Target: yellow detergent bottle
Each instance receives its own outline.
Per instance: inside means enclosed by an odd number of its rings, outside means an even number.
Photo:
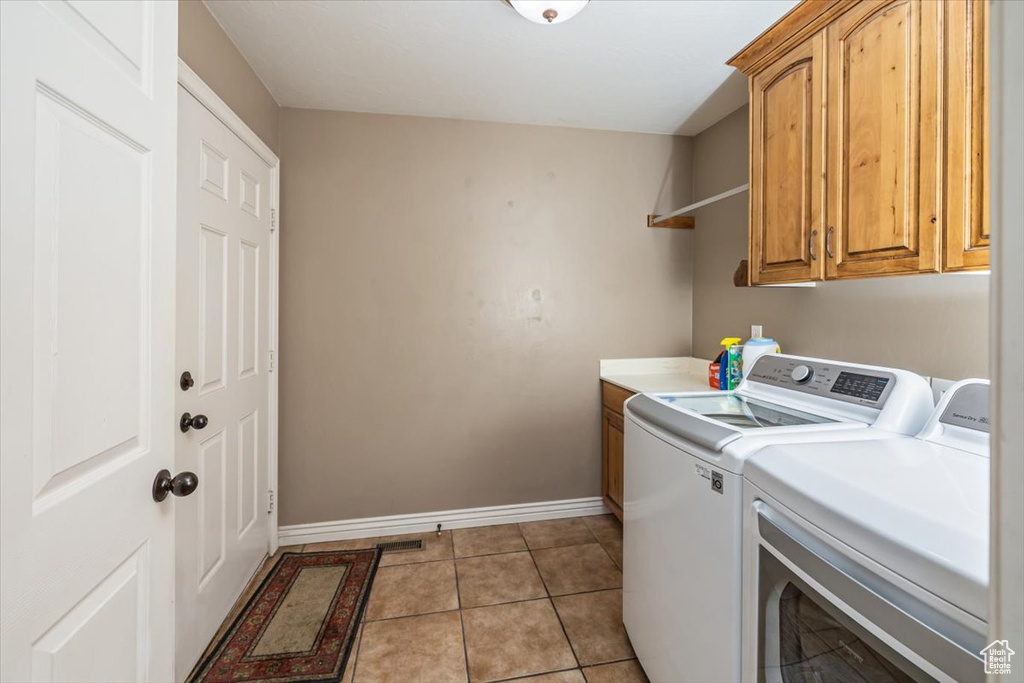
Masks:
[[[716,389],[726,390],[731,389],[729,377],[729,351],[730,347],[740,344],[742,338],[734,337],[729,337],[721,340],[720,345],[724,347],[713,362],[709,366],[709,387]]]

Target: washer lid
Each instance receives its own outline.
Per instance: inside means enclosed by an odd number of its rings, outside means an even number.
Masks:
[[[746,479],[822,530],[905,578],[979,618],[988,620],[989,464],[987,457],[910,437],[876,441],[767,446],[746,462]]]
[[[671,407],[666,403],[643,393],[633,397],[627,402],[628,410],[649,423],[687,440],[719,453],[727,444],[741,437],[740,431],[718,422],[703,418],[687,411]]]
[[[698,394],[661,394],[653,396],[658,400],[675,408],[690,411],[728,426],[746,429],[758,429],[834,423],[838,420],[765,400],[749,397],[737,392],[719,392]]]
[[[784,433],[812,427],[820,429],[837,428],[859,423],[845,422],[768,401],[749,397],[733,391],[672,394],[640,394],[627,401],[628,410],[640,418],[684,440],[698,444],[715,452],[721,452],[726,445],[742,437],[768,432]]]

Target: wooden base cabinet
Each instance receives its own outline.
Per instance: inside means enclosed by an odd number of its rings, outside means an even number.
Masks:
[[[989,240],[987,202],[987,1],[980,0],[805,0],[729,62],[750,77],[750,282],[754,285],[988,268]]]
[[[602,430],[603,467],[602,482],[603,494],[606,504],[621,521],[622,517],[624,486],[623,476],[624,466],[624,433],[623,416],[606,409],[603,411]]]
[[[635,393],[602,380],[602,493],[605,504],[621,522],[623,518],[624,492],[624,430],[623,403]]]

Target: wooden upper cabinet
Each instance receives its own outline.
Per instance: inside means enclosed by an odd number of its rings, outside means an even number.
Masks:
[[[940,156],[941,143],[939,15],[943,4],[930,0],[898,0],[894,2],[860,2],[827,27],[828,196],[826,238],[826,275],[832,278],[938,271],[939,265],[939,203],[942,184]]]
[[[987,268],[989,243],[987,205],[987,0],[805,0],[728,62],[750,77],[750,283],[761,284]]]
[[[750,244],[751,284],[768,284],[821,279],[823,274],[821,217],[823,205],[822,159],[823,145],[823,36],[818,35],[794,48],[750,80],[750,135],[751,147]]]
[[[988,154],[988,60],[987,51],[988,21],[988,0],[969,0],[944,3],[944,22],[946,50],[945,89],[947,94],[946,139],[946,153],[945,240],[942,254],[944,271],[987,269],[989,265],[988,171],[986,165]]]

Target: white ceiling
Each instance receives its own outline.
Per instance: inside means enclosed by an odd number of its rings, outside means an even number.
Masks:
[[[697,133],[746,102],[746,79],[723,63],[795,4],[797,0],[593,0],[576,18],[557,26],[538,26],[522,18],[500,0],[454,0],[262,1],[206,0],[211,11],[282,106],[690,135]]]

